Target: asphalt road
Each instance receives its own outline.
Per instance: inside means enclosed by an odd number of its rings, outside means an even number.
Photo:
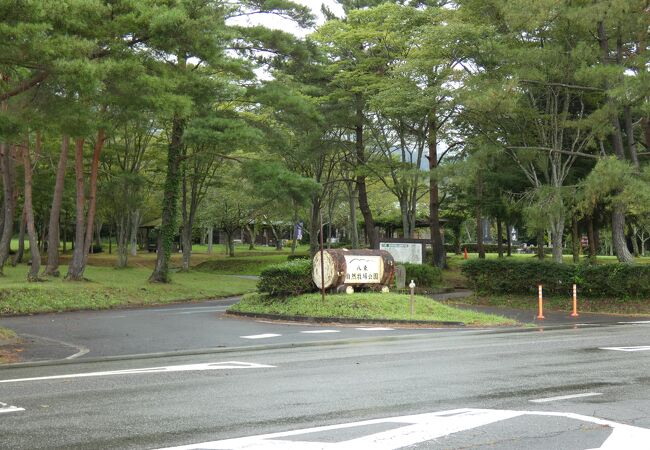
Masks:
[[[226,299],[195,303],[187,303],[148,308],[99,311],[89,311],[0,318],[0,326],[15,330],[24,341],[21,356],[24,361],[36,361],[71,358],[78,359],[159,353],[199,351],[209,349],[249,347],[264,344],[273,345],[300,344],[305,342],[354,339],[390,335],[397,336],[437,332],[442,329],[393,329],[389,327],[368,325],[350,326],[315,326],[308,324],[283,323],[235,318],[223,315],[228,306],[238,301],[238,297]],[[457,328],[455,332],[466,332]]]
[[[310,346],[258,347],[194,355],[95,362],[78,360],[64,365],[0,368],[0,423],[0,447],[13,449],[60,448],[160,448],[192,444],[191,448],[348,449],[437,448],[574,449],[603,448],[626,449],[650,447],[650,375],[650,347],[638,347],[650,345],[650,323],[507,332],[430,332],[415,336],[385,336]]]

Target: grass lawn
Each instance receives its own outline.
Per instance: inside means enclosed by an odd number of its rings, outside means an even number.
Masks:
[[[287,253],[271,253],[273,254],[227,257],[207,260],[195,266],[196,270],[219,274],[231,274],[254,275],[259,275],[263,269],[270,265],[287,262]]]
[[[405,295],[372,293],[359,293],[350,295],[343,294],[337,295],[328,295],[324,304],[319,294],[310,294],[284,299],[271,298],[260,294],[248,294],[237,304],[232,306],[229,311],[296,316],[348,318],[357,319],[365,319],[410,320],[409,297]],[[424,321],[445,321],[462,322],[470,326],[490,326],[517,325],[515,321],[503,317],[456,309],[439,303],[429,298],[421,296],[415,296],[415,313],[412,319]]]
[[[650,302],[646,299],[635,299],[581,298],[579,294],[578,299],[578,312],[610,313],[615,314],[646,314],[650,315]],[[538,303],[536,294],[526,295],[504,295],[500,294],[482,295],[476,294],[458,301],[458,303],[515,308],[520,309],[525,309],[536,310]],[[552,296],[544,297],[544,309],[551,311],[563,311],[568,312],[572,311],[572,299],[568,296]],[[454,300],[449,302],[453,304]]]
[[[5,266],[5,276],[0,278],[0,314],[20,314],[88,309],[94,310],[128,306],[135,306],[230,296],[255,291],[256,281],[252,280],[194,271],[172,274],[172,284],[149,284],[147,280],[151,272],[149,268],[137,268],[119,269],[89,266],[84,275],[91,281],[83,282],[67,282],[59,278],[39,283],[30,283],[26,282],[27,267],[23,265],[17,267]],[[63,266],[60,270],[64,275],[68,268]]]

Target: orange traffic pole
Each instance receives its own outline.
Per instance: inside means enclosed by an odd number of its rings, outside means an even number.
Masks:
[[[577,311],[577,288],[576,284],[573,284],[573,311],[571,315],[569,316],[574,317],[578,317],[579,315]]]
[[[545,318],[543,314],[543,289],[541,284],[539,285],[538,286],[538,315],[536,319],[541,320]]]
[[[464,249],[464,259],[467,260],[468,258],[468,252],[466,246]]]

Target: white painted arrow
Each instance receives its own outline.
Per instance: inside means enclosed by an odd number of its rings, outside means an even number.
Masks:
[[[231,361],[220,362],[197,364],[157,367],[111,371],[70,374],[50,376],[25,378],[4,380],[0,380],[0,383],[10,383],[28,381],[34,381],[64,379],[121,375],[133,375],[157,373],[163,373],[193,371],[219,370],[234,369],[269,368],[276,367],[269,365]]]
[[[458,409],[433,413],[378,419],[275,433],[193,444],[165,449],[169,450],[196,450],[201,449],[224,450],[395,450],[435,440],[442,437],[523,416],[547,416],[572,419],[611,428],[612,432],[598,448],[604,450],[647,450],[650,439],[650,430],[618,423],[594,417],[562,412],[496,410],[482,409]],[[391,425],[391,429],[337,442],[324,442],[313,439],[313,433],[336,432],[379,424]]]

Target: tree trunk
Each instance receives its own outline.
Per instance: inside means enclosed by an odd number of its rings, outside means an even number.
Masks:
[[[182,154],[182,137],[184,129],[184,121],[176,114],[172,124],[172,130],[171,141],[168,147],[167,162],[167,171],[163,195],[162,218],[158,243],[156,266],[148,281],[152,282],[158,282],[167,283],[171,281],[169,275],[169,262],[171,255],[175,236],[177,232],[176,221],[177,203],[180,184],[180,166]]]
[[[0,141],[0,169],[2,170],[3,192],[4,217],[2,235],[0,238],[0,275],[9,256],[10,246],[14,228],[14,218],[16,203],[15,178],[15,162],[12,154],[14,150],[13,147],[8,145]]]
[[[182,226],[181,230],[182,250],[182,271],[186,272],[189,271],[192,248],[192,232],[188,209],[187,169],[187,165],[185,163],[181,169],[181,208]],[[183,157],[186,156],[184,150]]]
[[[640,255],[640,251],[638,243],[638,231],[637,227],[633,225],[629,225],[628,227],[628,231],[632,245],[632,246],[634,257],[639,257]]]
[[[551,223],[551,232],[552,254],[554,262],[559,263],[563,263],[563,237],[565,221],[563,214],[559,214],[554,217]]]
[[[76,281],[81,279],[83,271],[81,270],[83,266],[84,250],[85,218],[84,214],[85,210],[85,189],[83,163],[83,156],[84,138],[77,138],[75,142],[75,166],[76,188],[76,217],[72,259],[68,267],[68,271],[65,278],[68,280]]]
[[[355,249],[359,249],[359,236],[357,216],[357,210],[356,199],[357,193],[352,184],[353,183],[348,183],[348,190],[350,213],[350,238],[351,248]]]
[[[510,224],[506,223],[507,241],[507,255],[508,257],[512,256],[512,227]]]
[[[453,231],[454,235],[455,245],[455,249],[454,251],[456,255],[460,255],[462,252],[461,244],[462,234],[462,224],[459,222],[457,226],[455,226]]]
[[[364,225],[369,245],[371,249],[379,249],[378,237],[371,209],[369,205],[367,191],[366,178],[364,174],[359,174],[356,179],[359,198],[359,204],[364,220]],[[365,153],[365,146],[363,138],[364,119],[363,110],[363,103],[359,94],[356,99],[357,106],[356,113],[356,121],[355,130],[356,136],[355,147],[357,160],[355,165],[362,168],[367,163]]]
[[[634,259],[627,246],[625,231],[625,205],[618,202],[615,202],[613,206],[612,217],[612,244],[615,254],[620,262],[625,263],[631,263]]]
[[[208,227],[207,242],[207,253],[212,255],[213,251],[213,238],[214,228],[215,227],[212,226]]]
[[[25,246],[24,244],[26,228],[26,210],[23,204],[23,210],[21,216],[21,220],[19,230],[18,244],[18,248],[13,258],[12,263],[14,267],[23,262],[24,252]]]
[[[632,108],[628,105],[624,107],[624,112],[625,128],[627,137],[628,149],[631,161],[634,167],[638,170],[640,166],[639,163],[638,155],[635,138],[634,139],[633,122],[631,109]]]
[[[482,199],[483,187],[482,178],[479,172],[477,175],[475,188],[476,194],[476,206],[475,210],[476,230],[476,236],[478,257],[481,259],[485,259],[486,257],[484,245],[483,240],[484,239],[483,234],[482,206]]]
[[[544,229],[539,229],[537,232],[537,257],[541,260],[545,258],[545,233]]]
[[[429,112],[429,133],[428,137],[429,163],[430,176],[429,177],[429,221],[433,259],[432,264],[441,269],[446,267],[446,254],[442,238],[439,215],[439,190],[436,170],[438,165],[437,146],[437,125],[434,111]]]
[[[498,255],[499,259],[504,257],[503,246],[503,238],[502,219],[498,216],[496,217],[497,223],[497,245]]]
[[[141,218],[140,214],[140,210],[136,210],[131,212],[131,222],[130,226],[131,230],[130,241],[130,250],[131,256],[137,256],[138,244],[137,245],[138,232]]]
[[[594,230],[594,221],[592,216],[587,216],[587,232],[589,249],[588,250],[589,255],[589,259],[591,263],[596,263],[597,257],[597,248],[598,246],[597,241],[596,234]]]
[[[320,248],[319,236],[320,230],[320,198],[314,198],[312,202],[310,222],[309,226],[310,250],[310,255],[313,259],[313,257]]]
[[[56,178],[53,198],[50,213],[48,231],[47,263],[43,275],[57,277],[60,275],[59,268],[59,252],[60,230],[60,217],[64,188],[64,184],[69,148],[69,136],[64,135],[62,139],[61,151],[57,168]]]
[[[572,223],[572,254],[574,263],[579,263],[580,257],[580,236],[578,222],[577,218],[573,216]]]
[[[36,281],[40,281],[39,276],[41,261],[35,224],[32,200],[32,167],[29,146],[29,141],[27,140],[25,146],[22,150],[24,173],[24,207],[27,232],[30,246],[31,265],[27,277],[28,281],[32,282]],[[35,152],[38,158],[40,151],[40,135],[37,135]]]
[[[119,215],[116,233],[117,247],[117,268],[127,268],[129,251],[128,250],[128,235],[130,227],[129,220],[129,212],[124,212]]]

